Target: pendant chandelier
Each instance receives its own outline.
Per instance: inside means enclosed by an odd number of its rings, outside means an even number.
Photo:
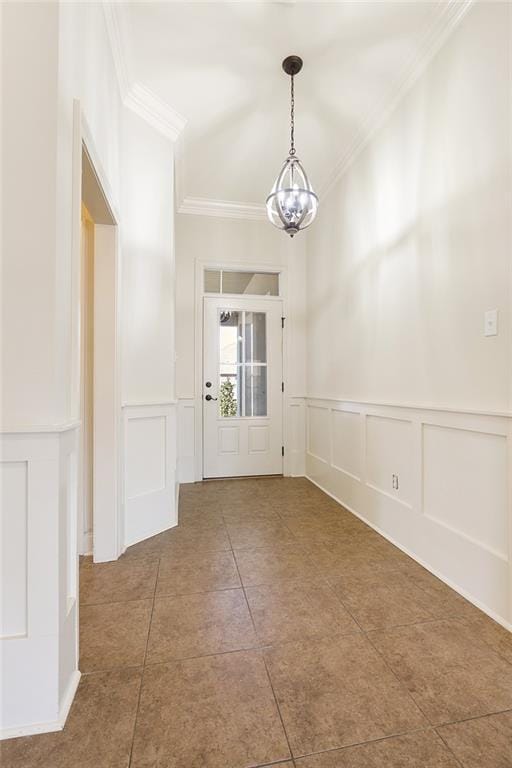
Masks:
[[[267,212],[269,219],[273,225],[285,231],[292,237],[299,231],[308,227],[315,219],[318,207],[318,198],[311,185],[305,171],[296,155],[294,140],[294,76],[299,73],[303,65],[302,58],[293,55],[285,58],[282,64],[283,70],[291,77],[290,142],[290,151],[266,201]]]

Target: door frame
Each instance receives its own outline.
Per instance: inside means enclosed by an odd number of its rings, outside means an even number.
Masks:
[[[81,431],[80,408],[81,369],[82,347],[80,336],[81,266],[81,220],[83,151],[94,174],[98,194],[102,196],[110,221],[94,225],[94,261],[95,267],[94,290],[94,319],[101,318],[103,330],[98,341],[94,330],[94,374],[93,393],[94,409],[93,432],[93,541],[92,554],[95,562],[116,560],[122,552],[122,532],[121,479],[122,475],[121,438],[121,374],[120,343],[121,305],[120,297],[121,275],[120,267],[119,208],[111,188],[80,101],[76,98],[73,105],[73,161],[72,182],[73,210],[72,247],[73,251],[72,272],[72,382],[71,403],[73,411],[77,413]],[[83,500],[83,459],[81,455],[77,483],[77,508],[81,519]]]
[[[203,427],[203,320],[204,288],[203,273],[205,269],[219,269],[248,272],[267,272],[279,275],[279,297],[262,296],[258,297],[278,301],[282,303],[283,316],[286,318],[283,331],[283,379],[284,385],[283,408],[283,440],[284,450],[283,475],[289,475],[288,427],[288,412],[287,403],[289,362],[288,353],[287,331],[289,326],[288,309],[288,268],[284,265],[279,265],[262,262],[258,263],[217,262],[204,259],[196,259],[195,268],[195,317],[194,372],[195,452],[194,478],[195,482],[202,481],[204,476]],[[218,298],[237,299],[245,298],[240,294],[218,294]]]
[[[237,312],[263,312],[269,317],[267,313],[272,312],[272,323],[279,322],[278,331],[273,343],[270,340],[273,326],[267,324],[266,346],[268,354],[272,347],[278,348],[275,358],[266,358],[268,366],[270,362],[270,377],[267,373],[267,383],[272,386],[267,391],[267,411],[266,416],[256,418],[267,422],[271,434],[273,430],[272,423],[279,429],[279,468],[277,472],[260,474],[284,475],[284,458],[281,454],[281,450],[284,445],[284,394],[281,390],[281,384],[284,380],[283,375],[284,366],[283,331],[280,320],[284,315],[283,302],[280,296],[255,295],[244,295],[208,294],[203,297],[203,340],[206,333],[211,340],[210,328],[206,321],[207,309],[209,302],[213,302],[216,306],[215,316],[216,320],[214,333],[218,334],[219,307],[225,307],[228,311],[232,309]],[[208,452],[208,447],[206,443],[207,425],[207,414],[210,409],[205,406],[203,396],[201,400],[203,436],[203,474],[205,474]],[[207,375],[204,367],[206,354],[203,348],[203,366],[202,393],[205,394],[204,381]],[[279,400],[279,410],[273,415],[273,408],[276,403],[274,398],[277,393]],[[218,376],[220,372],[220,366],[217,373],[216,395],[220,398],[220,392]],[[207,479],[222,479],[223,475],[210,475]],[[274,378],[275,370],[279,364],[280,368],[278,379]],[[232,422],[228,418],[223,424],[228,427]],[[242,478],[247,475],[239,475],[234,471],[233,476]],[[248,470],[247,476],[255,476]],[[278,385],[278,391],[274,390],[274,385]],[[218,425],[218,411],[215,420]],[[212,370],[207,377],[212,378]],[[216,362],[218,366],[219,359],[217,354]],[[242,424],[246,421],[242,416]],[[227,473],[226,477],[232,477]]]

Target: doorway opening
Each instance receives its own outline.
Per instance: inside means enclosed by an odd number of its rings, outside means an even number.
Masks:
[[[80,345],[81,349],[80,372],[80,418],[82,429],[80,450],[81,454],[81,502],[79,506],[78,545],[80,555],[93,555],[93,441],[94,377],[94,222],[90,213],[83,201],[82,195],[81,218],[81,261],[80,270],[81,280],[80,303]]]
[[[116,560],[120,553],[120,541],[118,499],[120,413],[119,409],[118,340],[118,269],[117,222],[104,192],[87,146],[83,140],[81,147],[81,175],[80,240],[78,333],[79,353],[79,407],[81,426],[78,495],[78,554],[92,554],[95,561]]]

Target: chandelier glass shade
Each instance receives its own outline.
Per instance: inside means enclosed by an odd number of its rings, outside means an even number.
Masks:
[[[313,189],[306,173],[296,154],[294,142],[294,76],[302,69],[302,60],[297,56],[289,56],[283,62],[283,70],[291,76],[290,147],[289,154],[283,165],[271,191],[266,200],[267,214],[271,223],[288,233],[292,237],[299,231],[308,227],[316,217],[318,206],[318,198]]]
[[[311,186],[306,173],[297,157],[289,156],[286,160],[266,202],[268,218],[275,226],[284,230],[292,237],[300,230],[304,229],[310,225],[316,216],[318,204],[318,199]]]

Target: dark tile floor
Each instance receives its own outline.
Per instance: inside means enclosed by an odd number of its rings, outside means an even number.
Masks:
[[[118,562],[98,565],[85,561],[81,567],[81,683],[64,732],[2,742],[1,768],[244,768],[274,765],[301,768],[512,768],[512,636],[304,479],[265,479],[212,482],[181,486],[179,527],[130,548]]]

